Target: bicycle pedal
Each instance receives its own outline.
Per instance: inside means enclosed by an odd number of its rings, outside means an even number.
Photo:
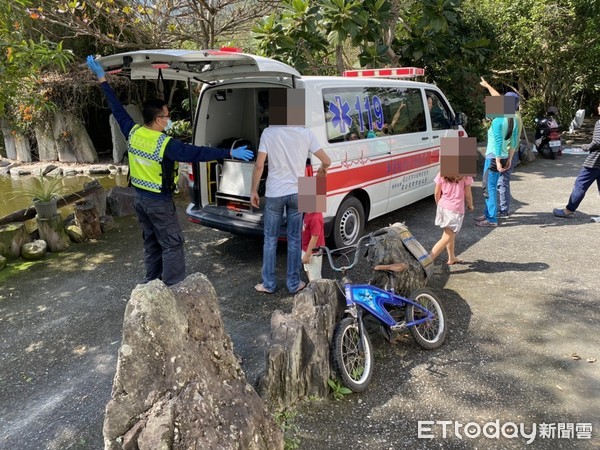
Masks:
[[[395,325],[390,327],[390,329],[394,332],[400,331],[406,328],[406,321],[401,321],[403,322],[399,322]]]

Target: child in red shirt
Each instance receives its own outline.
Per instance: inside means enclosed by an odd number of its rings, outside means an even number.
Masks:
[[[312,249],[321,246],[325,246],[323,213],[319,212],[304,213],[302,237],[302,262],[308,277],[309,281],[321,279],[322,259],[322,255],[312,255]]]

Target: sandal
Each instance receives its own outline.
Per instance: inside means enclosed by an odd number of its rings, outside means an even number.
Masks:
[[[255,285],[254,289],[258,292],[269,294],[273,294],[275,292],[267,290],[262,283],[260,284]]]
[[[575,213],[565,213],[564,209],[556,208],[552,212],[555,217],[566,218],[573,218],[574,214]]]

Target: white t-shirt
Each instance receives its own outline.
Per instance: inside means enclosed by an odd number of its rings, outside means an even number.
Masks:
[[[287,126],[269,126],[262,132],[258,151],[267,154],[268,172],[265,197],[280,197],[298,193],[298,178],[305,175],[306,159],[313,153],[322,148],[313,132],[303,127]]]

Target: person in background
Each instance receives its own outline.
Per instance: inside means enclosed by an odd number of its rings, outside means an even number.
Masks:
[[[517,127],[517,148],[512,148],[512,139],[509,143],[509,153],[512,149],[513,155],[510,165],[508,169],[500,173],[497,187],[499,199],[499,205],[498,218],[510,218],[510,205],[512,197],[510,191],[510,183],[512,172],[520,160],[519,159],[518,145],[520,145],[520,138],[523,128],[523,123],[521,115],[519,111],[519,95],[515,92],[511,92],[504,94],[508,97],[512,97],[516,98],[515,126]],[[493,97],[502,95],[495,89],[482,77],[480,85],[486,88]]]
[[[583,150],[588,152],[589,154],[584,161],[579,173],[576,179],[568,202],[565,208],[556,208],[552,211],[554,216],[562,218],[572,218],[583,199],[589,188],[595,181],[597,185],[600,196],[600,120],[598,120],[595,125],[591,143],[583,146]],[[592,217],[590,221],[600,223],[600,217]],[[600,115],[600,106],[599,104],[597,110]]]
[[[132,119],[119,101],[114,91],[107,82],[103,67],[91,56],[87,56],[87,65],[98,78],[102,90],[115,119],[127,141],[130,179],[136,193],[134,205],[139,223],[142,229],[144,244],[145,282],[160,278],[166,285],[173,285],[183,280],[186,275],[183,244],[184,240],[172,196],[177,184],[178,176],[178,161],[187,162],[209,161],[229,157],[245,160],[251,160],[254,154],[244,146],[233,150],[229,150],[186,144],[165,134],[172,124],[168,107],[164,100],[154,99],[143,103],[142,112],[144,124],[140,126]]]
[[[485,205],[484,214],[476,218],[476,226],[481,227],[498,227],[498,202],[497,187],[500,174],[511,166],[511,161],[513,154],[513,150],[508,150],[510,141],[510,148],[516,148],[517,142],[517,128],[512,118],[508,118],[498,117],[493,120],[488,133],[488,140],[483,172],[482,182],[485,199]]]
[[[304,214],[302,238],[302,262],[309,281],[321,279],[322,263],[322,255],[312,255],[313,249],[325,245],[323,212],[309,212]]]
[[[472,192],[471,187],[473,183],[473,178],[469,176],[442,177],[439,172],[435,178],[435,200],[437,205],[435,225],[441,227],[443,231],[442,238],[435,244],[430,253],[431,259],[435,260],[445,248],[448,254],[448,259],[447,264],[451,265],[463,263],[464,261],[456,257],[455,250],[455,238],[462,226],[465,212],[465,204],[470,211],[474,209]]]

